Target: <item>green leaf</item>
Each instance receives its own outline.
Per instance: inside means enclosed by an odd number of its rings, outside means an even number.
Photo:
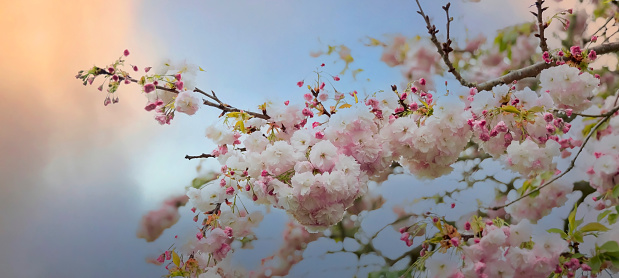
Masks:
[[[619,267],[619,252],[605,252],[604,255],[605,260],[610,261],[613,265],[615,267]]]
[[[571,256],[573,258],[578,258],[576,259],[583,257],[584,257],[584,255],[580,253],[576,253]]]
[[[601,246],[598,248],[606,252],[619,252],[619,245],[616,241],[612,241],[612,240],[605,243]]]
[[[619,186],[617,185],[615,185],[612,191],[612,197],[614,198],[618,198],[619,196]]]
[[[589,134],[591,130],[597,123],[592,123],[590,124],[585,126],[582,131],[582,135],[585,137]]]
[[[554,172],[552,171],[548,171],[546,172],[545,172],[540,175],[543,180],[547,180],[551,178],[554,174]]]
[[[561,234],[562,238],[567,238],[567,234],[562,230],[557,228],[552,228],[548,230],[547,231],[547,232],[552,233],[557,233]]]
[[[531,109],[527,110],[532,113],[536,113],[544,111],[543,107],[539,106],[534,106],[536,107],[532,107]]]
[[[618,214],[613,213],[613,214],[608,215],[608,221],[610,225],[611,225],[615,224],[617,220]]]
[[[172,259],[173,263],[177,266],[180,266],[180,259],[178,255],[174,250],[172,253]]]
[[[602,224],[597,222],[592,222],[587,224],[580,229],[581,232],[585,233],[586,232],[603,231],[607,231],[610,229],[608,228]]]
[[[205,71],[203,68],[199,67],[200,72],[201,71]]]
[[[355,81],[356,79],[357,74],[363,71],[364,70],[360,68],[352,71],[352,76]]]
[[[336,50],[335,46],[328,45],[328,48],[327,55],[329,55],[335,51]]]
[[[524,180],[522,187],[517,190],[517,191],[519,194],[520,195],[524,195],[524,193],[526,193],[531,186],[531,182],[530,180],[526,180],[525,182]]]
[[[515,107],[510,105],[506,105],[501,108],[503,111],[513,113],[518,114],[521,112]]]
[[[581,225],[584,221],[583,219],[579,219],[581,220],[576,220],[575,223],[576,228],[577,227]]]
[[[577,207],[577,202],[574,206],[574,208],[570,213],[568,217],[569,231],[570,234],[574,231],[576,227],[577,227],[575,222],[575,218]]]
[[[575,242],[576,241],[582,243],[584,241],[583,236],[583,232],[579,231],[573,234],[573,238]]]
[[[611,212],[611,210],[607,210],[601,213],[597,216],[597,221],[600,221],[605,217]]]
[[[592,269],[594,273],[599,271],[600,269],[601,264],[601,260],[600,260],[599,256],[593,256],[589,261],[589,265]]]

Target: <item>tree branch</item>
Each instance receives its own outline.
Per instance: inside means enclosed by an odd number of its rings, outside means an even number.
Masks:
[[[548,47],[546,41],[547,40],[544,36],[544,33],[546,25],[543,19],[542,15],[543,13],[547,8],[542,8],[542,6],[545,1],[543,0],[537,0],[535,4],[537,8],[537,13],[533,12],[530,12],[537,17],[539,33],[534,36],[539,37],[540,41],[540,47],[542,51],[543,52],[544,52],[548,51]]]
[[[192,156],[188,155],[185,156],[185,159],[192,160],[190,159],[207,158],[216,157],[210,154],[208,154],[202,153],[204,154]]]
[[[539,62],[530,66],[517,70],[511,72],[498,78],[484,82],[478,85],[466,86],[469,87],[476,87],[480,91],[487,90],[491,90],[494,86],[504,84],[508,84],[514,81],[519,80],[530,77],[535,77],[543,70],[557,65],[554,63],[548,64],[544,62]],[[590,48],[590,50],[595,50],[598,55],[606,54],[619,51],[619,42],[613,42],[600,45]]]
[[[553,182],[557,180],[562,177],[574,168],[576,160],[581,153],[587,143],[592,136],[592,135],[596,133],[598,128],[605,122],[610,119],[610,117],[618,111],[619,111],[619,105],[608,112],[603,114],[604,118],[597,123],[591,130],[583,142],[574,158],[572,159],[568,168],[559,175],[540,186],[534,190],[530,191],[518,198],[512,201],[501,206],[493,207],[488,209],[493,210],[498,210],[506,207],[511,205],[532,194],[539,191]]]
[[[211,95],[196,87],[193,91],[201,94],[211,99],[217,103],[212,102],[207,100],[203,100],[203,104],[209,106],[222,110],[222,112],[238,112],[242,110],[231,106],[222,102],[216,95],[213,90]],[[243,110],[246,113],[254,117],[261,118],[267,120],[270,118],[263,110],[262,114],[254,112]],[[165,87],[157,85],[156,89],[162,90],[178,94],[181,93],[175,89]],[[95,75],[100,75],[100,74],[109,76],[113,75],[104,69],[96,67],[96,71]],[[121,75],[118,75],[119,81],[123,81],[126,79],[134,83],[138,83],[138,80],[134,79],[129,76],[125,77]]]
[[[456,79],[465,87],[474,87],[476,84],[466,81],[455,68],[452,63],[449,59],[448,55],[449,53],[444,51],[443,48],[435,35],[439,32],[438,31],[435,26],[431,24],[430,19],[424,12],[418,0],[415,0],[419,8],[418,13],[423,17],[425,21],[427,26],[428,32],[431,36],[431,40],[437,48],[437,51],[442,58],[444,62],[447,66],[449,72],[453,74]],[[448,16],[448,10],[449,4],[444,7]],[[449,38],[447,38],[448,42],[444,45],[449,45],[450,43]],[[449,26],[450,18],[448,18],[448,30]],[[450,50],[450,47],[445,48]]]

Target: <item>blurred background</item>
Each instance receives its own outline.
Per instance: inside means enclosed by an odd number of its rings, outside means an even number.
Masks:
[[[195,176],[198,162],[185,160],[184,155],[211,151],[215,147],[204,137],[205,127],[217,119],[218,111],[202,109],[193,117],[179,113],[170,126],[161,126],[143,108],[147,101],[137,86],[122,86],[119,91],[120,103],[104,107],[105,93],[97,91],[98,83],[85,87],[74,77],[79,70],[110,64],[127,48],[131,53],[127,61],[140,67],[153,66],[165,59],[186,60],[207,70],[198,74],[197,87],[216,92],[225,101],[238,107],[252,109],[267,99],[300,100],[304,91],[295,82],[313,80],[313,72],[324,62],[326,71],[336,75],[345,66],[334,57],[311,57],[310,52],[326,50],[328,45],[348,45],[356,61],[352,68],[364,69],[354,81],[349,73],[341,76],[340,91],[374,92],[402,82],[401,72],[380,62],[381,49],[366,47],[368,36],[388,41],[389,35],[402,34],[409,37],[427,34],[412,0],[359,1],[284,1],[210,1],[101,1],[3,0],[0,13],[0,118],[3,122],[0,136],[0,267],[3,277],[159,277],[166,272],[163,267],[146,264],[146,258],[158,255],[170,245],[175,235],[191,234],[194,226],[187,208],[182,208],[180,223],[152,244],[135,237],[141,215],[157,207],[168,195],[181,193]],[[500,28],[531,19],[524,1],[491,0],[473,4],[454,0],[452,11],[455,20],[452,30],[461,44],[480,33],[491,35]],[[285,215],[275,213],[266,217],[259,230],[265,241],[239,259],[250,270],[278,247]],[[409,176],[388,180],[383,186],[387,196],[398,196],[398,201],[415,199],[413,186],[424,186]],[[440,6],[448,2],[423,0],[424,9],[443,27],[445,18]],[[292,276],[303,276],[322,268],[310,257]],[[395,237],[395,248],[406,248]],[[205,167],[218,168],[213,162],[206,162]],[[346,277],[348,272],[329,272]]]

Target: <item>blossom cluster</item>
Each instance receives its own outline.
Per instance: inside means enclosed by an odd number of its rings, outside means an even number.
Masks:
[[[185,260],[174,259],[175,251],[163,253],[156,262],[174,261],[171,273],[234,276],[248,273],[235,273],[226,267],[235,241],[248,245],[252,239],[252,230],[262,219],[262,214],[245,212],[236,205],[236,200],[243,195],[257,203],[283,209],[299,223],[290,225],[284,240],[296,243],[280,254],[281,267],[267,269],[271,272],[285,274],[301,257],[299,251],[317,233],[340,222],[355,200],[367,193],[369,181],[382,182],[392,172],[394,164],[402,166],[418,178],[435,178],[451,173],[463,150],[474,145],[526,179],[525,183],[537,180],[533,187],[523,186],[518,194],[530,193],[552,176],[561,172],[556,169],[557,158],[571,156],[570,150],[584,143],[570,136],[572,114],[583,112],[592,106],[591,98],[597,93],[599,79],[566,64],[543,70],[540,75],[540,91],[528,88],[518,89],[516,84],[497,86],[487,91],[470,90],[468,95],[460,99],[428,90],[432,85],[424,78],[417,79],[400,91],[394,84],[392,92],[370,95],[361,100],[356,91],[347,94],[327,89],[324,82],[317,81],[315,87],[309,86],[301,104],[286,102],[268,102],[259,106],[260,114],[231,108],[212,95],[205,94],[193,85],[197,66],[167,63],[155,69],[146,68],[141,79],[135,79],[119,68],[125,61],[121,59],[106,69],[96,68],[78,76],[90,84],[98,74],[110,76],[108,95],[114,93],[121,81],[138,83],[148,100],[145,110],[155,112],[155,119],[161,124],[170,124],[176,111],[194,116],[202,102],[193,91],[201,93],[219,103],[225,125],[210,125],[205,135],[218,146],[203,157],[215,157],[222,166],[214,180],[188,189],[187,195],[166,201],[162,208],[145,216],[138,235],[151,241],[179,219],[178,208],[190,201],[196,224],[202,218],[198,233],[180,250],[191,256]],[[462,268],[449,267],[430,258],[426,264],[430,272],[442,277],[544,276],[551,272],[562,273],[588,268],[580,259],[563,265],[559,256],[567,249],[567,242],[556,234],[531,238],[531,224],[566,202],[572,186],[554,182],[505,209],[515,224],[510,226],[502,222],[477,223],[473,229],[467,221],[466,231],[474,230],[473,235],[464,235],[436,218],[432,222],[444,233],[434,244],[440,243],[439,249],[455,248],[463,254]],[[590,150],[596,160],[587,171],[591,186],[600,193],[599,210],[619,202],[619,192],[615,188],[619,174],[619,121],[614,117],[597,132]],[[397,38],[394,44],[386,48],[383,60],[393,66],[413,61],[412,72],[432,73],[437,57],[421,46],[410,54],[407,41]],[[409,246],[413,246],[413,237],[421,235],[422,231],[410,231],[410,226],[401,229],[401,238]],[[424,242],[421,257],[432,250]],[[522,41],[523,48],[531,50],[526,41]],[[261,271],[251,275],[267,275]],[[607,104],[607,111],[615,106]]]
[[[587,146],[587,158],[583,161],[582,165],[588,176],[590,185],[597,191],[599,197],[594,197],[597,202],[597,208],[601,209],[619,204],[619,190],[616,188],[619,183],[619,117],[615,115],[608,120],[607,124],[594,131],[596,135],[592,140],[591,144]],[[615,97],[607,99],[602,106],[599,113],[608,113],[616,104]],[[596,123],[592,123],[588,126],[590,127]]]
[[[503,156],[509,167],[515,171],[527,177],[555,169],[553,158],[558,157],[561,152],[568,155],[565,151],[581,144],[567,136],[562,136],[570,131],[571,124],[565,121],[562,116],[569,117],[575,111],[581,111],[591,105],[589,101],[600,81],[590,74],[565,65],[543,70],[540,75],[541,87],[539,93],[527,88],[517,91],[515,86],[502,85],[495,87],[490,91],[484,91],[478,92],[472,88],[467,99],[470,103],[470,110],[473,117],[468,122],[474,131],[474,139],[485,152],[496,158]]]

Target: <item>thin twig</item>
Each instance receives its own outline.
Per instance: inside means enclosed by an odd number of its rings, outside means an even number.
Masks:
[[[598,32],[605,28],[606,28],[606,26],[614,17],[614,15],[613,15],[609,17],[604,24],[599,27],[592,35],[592,36],[596,36]],[[593,42],[589,39],[587,45],[586,44],[585,49]],[[583,29],[583,34],[580,35],[582,36],[586,30],[586,28]],[[605,29],[604,34],[606,31]]]
[[[192,156],[188,155],[185,156],[185,159],[192,160],[190,159],[207,158],[216,157],[211,154],[207,154],[203,153],[204,154]]]
[[[539,33],[534,36],[541,38],[540,39],[540,48],[542,49],[542,53],[548,51],[548,48],[544,32],[545,30],[546,24],[543,20],[542,14],[547,8],[548,7],[544,8],[542,6],[545,1],[543,0],[537,0],[535,4],[537,8],[537,13],[533,12],[530,12],[537,17]]]
[[[436,34],[438,31],[435,26],[431,24],[430,19],[424,12],[418,0],[416,0],[417,6],[418,4],[419,9],[418,13],[423,17],[425,21],[427,26],[428,32],[431,36],[431,40],[437,48],[437,51],[442,58],[444,62],[447,66],[449,72],[453,74],[456,79],[464,86],[469,87],[474,87],[476,84],[466,81],[455,68],[452,63],[449,59],[448,54],[450,53],[445,53],[441,44],[437,39]]]
[[[448,56],[451,51],[452,53],[453,49],[452,47],[451,49],[451,44],[452,42],[450,38],[450,24],[452,20],[453,19],[449,16],[449,12],[450,4],[448,1],[447,5],[442,7],[445,10],[446,14],[447,21],[446,26],[447,34],[446,41],[443,45],[443,50],[446,56]]]
[[[500,206],[489,208],[491,210],[498,210],[504,208],[513,204],[530,195],[539,191],[553,182],[557,180],[562,177],[574,168],[576,160],[593,134],[595,134],[600,126],[605,122],[610,119],[611,116],[619,110],[619,105],[608,112],[603,114],[604,118],[597,123],[591,130],[582,144],[580,148],[575,156],[571,161],[569,167],[559,175],[545,183],[539,187],[534,190],[530,191],[518,198],[510,202]]]
[[[608,35],[604,41],[604,43],[610,40],[611,36],[612,37],[619,32],[619,29],[618,29],[609,36]]]
[[[217,102],[218,103],[214,103],[207,100],[203,100],[203,104],[209,106],[220,109],[223,112],[238,112],[242,110],[237,108],[236,108],[221,102],[212,90],[212,95],[196,87],[193,91],[201,94]],[[271,118],[263,112],[262,114],[245,110],[242,111],[254,117],[261,118],[267,120]],[[157,85],[156,89],[162,90],[178,94],[180,92],[175,89],[165,87]],[[95,75],[100,75],[100,74],[109,76],[113,75],[104,69],[96,67],[96,71]],[[138,83],[138,80],[134,79],[129,76],[126,77],[119,75],[119,81],[123,81],[126,79],[134,83]]]

